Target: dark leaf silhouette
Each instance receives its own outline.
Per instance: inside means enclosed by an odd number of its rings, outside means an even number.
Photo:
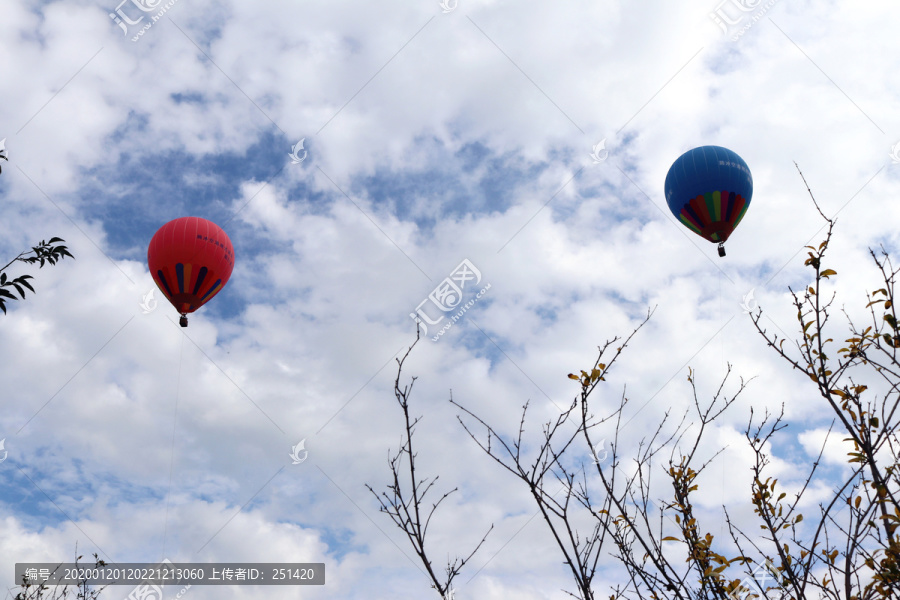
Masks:
[[[54,265],[59,261],[66,257],[74,258],[66,246],[61,244],[64,240],[58,237],[53,237],[48,241],[42,241],[29,251],[24,251],[0,269],[0,310],[7,315],[5,303],[10,299],[14,300],[25,299],[25,289],[35,293],[34,287],[27,281],[34,277],[26,274],[10,279],[4,271],[16,262],[21,262],[27,264],[38,264],[40,269],[46,264]],[[11,288],[18,292],[18,298],[6,288]]]

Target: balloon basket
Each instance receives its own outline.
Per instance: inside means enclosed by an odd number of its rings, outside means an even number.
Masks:
[[[188,325],[188,320],[186,315],[182,314],[180,318],[179,323],[181,327],[187,327]]]
[[[720,242],[718,246],[718,254],[721,258],[722,257],[726,256],[726,254],[724,246],[724,242]]]

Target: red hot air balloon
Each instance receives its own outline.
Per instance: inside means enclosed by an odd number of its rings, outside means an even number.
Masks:
[[[208,220],[197,217],[182,217],[166,223],[153,235],[148,248],[148,262],[150,273],[160,290],[181,315],[180,325],[187,328],[187,313],[192,313],[214,297],[228,282],[234,266],[234,253],[230,239],[220,227]]]

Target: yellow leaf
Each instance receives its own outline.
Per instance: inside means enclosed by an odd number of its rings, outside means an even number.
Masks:
[[[579,380],[579,377],[575,375],[570,373],[569,375],[568,373],[568,378],[575,380]]]
[[[822,271],[820,275],[823,277],[827,278],[832,275],[836,275],[837,274],[835,270],[829,269],[825,269],[827,270]]]
[[[672,536],[663,537],[661,541],[681,541],[677,538]]]

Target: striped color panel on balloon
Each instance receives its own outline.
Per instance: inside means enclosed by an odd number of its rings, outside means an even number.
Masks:
[[[705,196],[706,195],[701,195],[692,200],[691,203],[692,207],[698,216],[703,226],[708,226],[712,221],[710,216],[709,205]]]
[[[705,208],[705,203],[701,202],[702,196],[698,196],[687,203],[682,210],[682,214],[686,214],[696,226],[699,230],[705,227],[710,223],[708,217],[703,209]]]
[[[200,299],[201,303],[205,301],[208,296],[211,297],[221,289],[221,278],[215,282],[215,283]]]
[[[183,294],[188,286],[191,278],[192,264],[176,263],[176,273],[179,292]]]
[[[736,195],[734,202],[734,207],[732,211],[731,219],[729,221],[733,228],[737,226],[744,216],[749,205],[741,195]]]
[[[167,297],[171,300],[172,294],[171,290],[166,279],[164,272],[161,269],[157,271],[157,275],[164,288]]]
[[[689,205],[685,204],[681,211],[679,218],[690,230],[696,233],[700,233],[700,229],[704,226],[700,224],[700,220]]]
[[[200,270],[198,274],[197,280],[194,286],[192,294],[196,296],[199,292],[199,291],[208,272],[207,267],[203,266]]]
[[[694,221],[693,217],[689,214],[686,209],[682,209],[680,216],[680,220],[683,224],[696,233],[700,235],[700,226]]]

